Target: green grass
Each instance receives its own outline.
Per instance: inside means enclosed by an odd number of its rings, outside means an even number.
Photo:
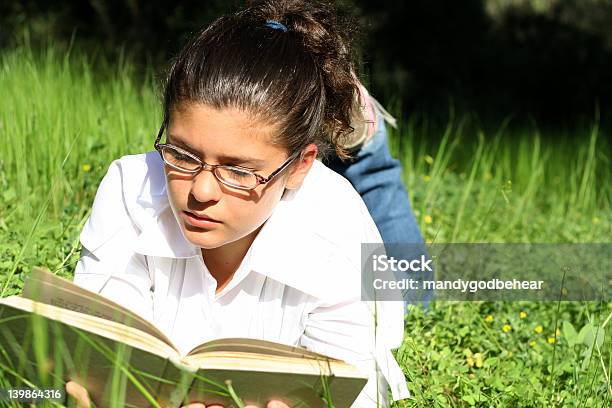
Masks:
[[[21,292],[24,277],[33,266],[45,265],[62,276],[71,277],[79,252],[78,236],[89,211],[98,184],[113,158],[151,150],[161,117],[153,72],[137,76],[126,59],[114,65],[100,57],[85,56],[79,52],[61,53],[52,47],[36,55],[26,46],[0,55],[0,228],[0,284],[2,297]],[[400,128],[392,132],[390,140],[393,152],[400,158],[404,168],[404,177],[421,228],[428,242],[611,242],[612,233],[610,138],[599,128],[597,116],[589,128],[571,130],[581,134],[543,134],[535,127],[520,130],[505,122],[486,134],[470,115],[452,116],[445,124],[435,123],[424,117],[400,118]],[[405,371],[413,398],[395,404],[399,407],[462,406],[494,407],[571,406],[608,406],[612,398],[609,379],[612,368],[612,344],[610,340],[612,303],[581,302],[433,302],[429,311],[413,306],[407,318],[407,335],[396,355]]]

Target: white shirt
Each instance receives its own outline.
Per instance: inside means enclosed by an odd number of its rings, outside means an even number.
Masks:
[[[405,378],[390,350],[400,346],[403,336],[403,302],[378,302],[377,329],[374,335],[373,302],[361,301],[361,243],[382,243],[381,237],[363,201],[346,179],[316,160],[299,189],[287,190],[258,234],[231,280],[220,292],[216,293],[216,281],[205,266],[200,249],[185,239],[169,205],[163,163],[157,151],[124,157],[113,162],[98,189],[91,213],[80,236],[83,252],[75,270],[74,283],[110,298],[148,319],[170,338],[183,354],[207,340],[225,337],[245,337],[263,339],[305,348],[352,363],[369,375],[369,380],[352,407],[376,407],[378,383],[380,406],[387,406],[387,382],[391,387],[393,400],[410,397]]]

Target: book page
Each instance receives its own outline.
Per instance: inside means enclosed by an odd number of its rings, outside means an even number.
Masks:
[[[29,380],[36,382],[40,380],[36,373],[47,375],[60,373],[64,379],[70,378],[85,386],[98,406],[110,406],[111,399],[125,407],[140,407],[151,406],[134,382],[138,382],[151,397],[166,401],[175,401],[171,408],[177,407],[188,390],[177,390],[177,383],[184,370],[174,369],[179,373],[169,378],[165,376],[168,365],[178,364],[178,353],[160,340],[136,329],[97,317],[15,296],[0,299],[0,347],[3,351],[2,364],[20,368],[21,372],[29,374]],[[110,386],[118,381],[125,389],[125,395],[110,393]],[[187,380],[193,377],[193,368],[187,372]],[[36,347],[44,350],[44,353],[35,352]],[[126,375],[127,371],[131,376],[130,380]],[[123,365],[123,370],[116,369]]]
[[[183,357],[182,361],[188,366],[203,369],[239,370],[253,372],[268,372],[289,374],[320,375],[359,378],[364,376],[357,367],[339,360],[333,360],[329,358],[320,359],[280,356],[243,352],[215,351],[217,352],[207,352],[195,355]]]
[[[304,358],[308,358],[320,360],[341,361],[309,350],[301,347],[287,345],[259,339],[247,338],[223,338],[210,341],[196,347],[187,354],[189,356],[210,352],[238,352],[253,353],[265,355]]]
[[[25,282],[22,297],[39,302],[85,314],[98,317],[138,329],[155,337],[177,350],[171,340],[149,321],[139,316],[128,309],[99,294],[90,291],[75,284],[71,281],[60,277],[42,268],[33,268],[32,272]]]
[[[0,299],[0,311],[5,315],[19,311],[36,314],[50,320],[56,321],[88,332],[97,335],[158,355],[164,358],[178,358],[178,353],[175,349],[147,333],[129,326],[95,316],[81,313],[55,306],[37,302],[27,298],[14,295]],[[21,313],[22,317],[28,315]]]
[[[330,389],[335,407],[349,408],[367,381],[367,376],[356,367],[343,361],[310,351],[304,348],[251,338],[222,338],[207,342],[193,349],[181,360],[191,366],[199,368],[187,400],[198,401],[206,401],[210,404],[232,405],[233,401],[225,393],[224,388],[229,381],[236,392],[246,405],[265,406],[266,402],[273,399],[283,400],[291,406],[301,406],[325,408],[327,406],[321,397],[324,389]]]

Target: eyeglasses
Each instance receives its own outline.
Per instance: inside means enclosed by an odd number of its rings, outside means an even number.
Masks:
[[[298,152],[289,157],[283,164],[266,178],[249,170],[234,166],[226,165],[212,165],[205,163],[192,153],[171,144],[165,144],[159,143],[166,127],[166,123],[163,123],[154,144],[155,149],[159,152],[164,162],[169,166],[179,171],[195,175],[204,170],[211,170],[218,181],[230,187],[245,190],[254,190],[258,185],[268,183],[279,174],[298,156],[300,152]]]

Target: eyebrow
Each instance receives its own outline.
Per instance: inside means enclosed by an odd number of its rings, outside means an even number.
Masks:
[[[237,156],[221,155],[219,157],[222,162],[230,162],[236,164],[243,164],[241,165],[249,164],[255,166],[261,166],[265,164],[265,160],[258,159],[244,156]],[[200,156],[199,152],[188,145],[184,142],[173,135],[169,135],[168,139],[168,143],[175,145]]]

